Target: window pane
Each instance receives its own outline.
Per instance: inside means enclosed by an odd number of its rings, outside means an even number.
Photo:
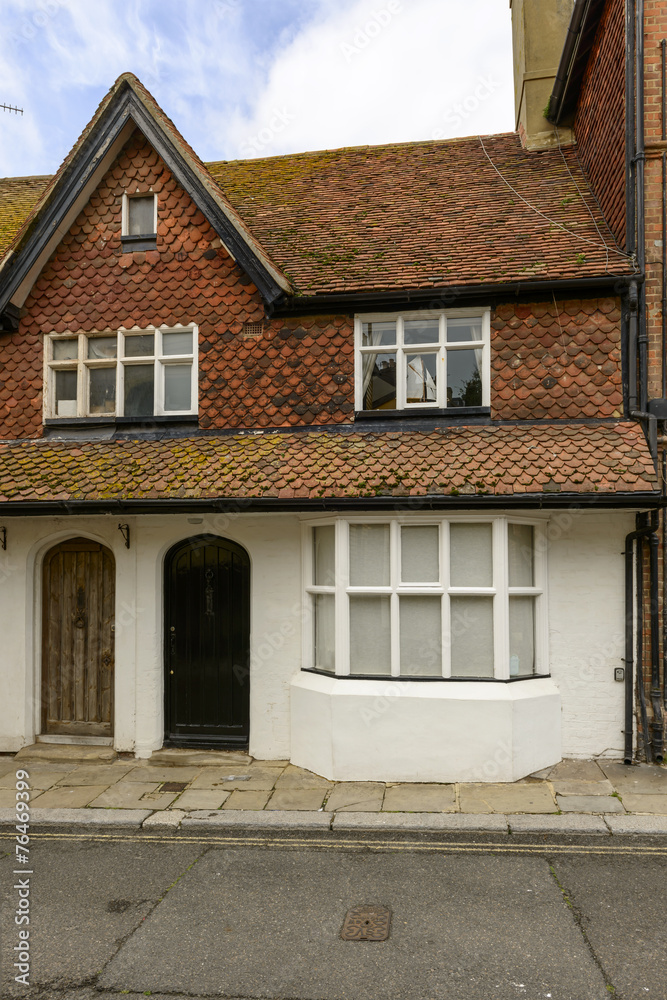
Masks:
[[[425,676],[442,676],[441,598],[426,596],[400,597],[400,675]]]
[[[88,338],[88,348],[87,355],[89,359],[109,359],[116,358],[117,354],[117,338],[115,336]]]
[[[90,368],[89,373],[89,411],[90,415],[113,414],[115,411],[116,381],[116,368]]]
[[[328,595],[318,594],[314,598],[314,666],[320,669],[333,672],[335,668],[335,600],[334,595]]]
[[[162,336],[162,350],[164,355],[191,355],[193,352],[192,346],[193,338],[193,331],[181,332],[164,333]]]
[[[375,525],[364,524],[360,525],[350,525],[349,534],[350,586],[388,586],[390,582],[389,555],[389,525],[385,524]]]
[[[396,409],[396,354],[368,354],[362,356],[363,386],[363,408],[367,410],[385,408]]]
[[[335,529],[333,525],[313,528],[313,581],[315,586],[333,586],[335,582]]]
[[[154,369],[152,364],[148,365],[142,365],[124,366],[124,415],[136,417],[152,416],[154,412]]]
[[[155,233],[154,202],[154,195],[146,197],[133,197],[128,200],[128,235],[146,235]]]
[[[70,360],[78,358],[78,339],[69,339],[65,340],[53,340],[53,359],[58,361],[63,360]]]
[[[427,526],[401,527],[401,580],[405,583],[430,583],[439,581],[439,531],[438,526]]]
[[[493,585],[492,564],[492,524],[460,524],[452,523],[450,527],[450,558],[451,572],[450,585],[456,587],[484,587]]]
[[[57,416],[64,417],[75,417],[77,413],[77,370],[55,371],[55,395],[56,405],[55,412]]]
[[[350,668],[352,673],[391,675],[390,631],[390,596],[350,596]]]
[[[530,675],[534,673],[535,665],[535,598],[529,597],[509,597],[510,655],[510,676]]]
[[[452,597],[450,602],[451,624],[451,675],[458,677],[492,677],[494,673],[493,628],[493,599],[489,597]]]
[[[447,407],[482,406],[482,382],[481,377],[482,347],[475,350],[448,350],[447,355]]]
[[[508,524],[509,571],[509,587],[530,587],[534,585],[533,566],[533,527],[529,525]]]
[[[437,354],[421,354],[419,355],[406,355],[406,402],[411,403],[435,403],[437,399],[436,383],[437,379]]]
[[[375,346],[394,345],[396,342],[396,325],[394,321],[387,322],[387,321],[382,322],[362,323],[362,346],[368,347]]]
[[[438,319],[425,319],[423,320],[406,320],[404,323],[404,344],[416,344],[439,343],[439,323]]]
[[[192,368],[191,364],[181,365],[172,364],[163,366],[164,376],[164,411],[179,411],[190,410],[192,405],[191,398],[191,386]]]
[[[447,342],[463,342],[478,341],[482,340],[482,326],[481,319],[449,319],[447,322]]]
[[[130,357],[141,356],[152,356],[154,351],[154,334],[146,334],[144,335],[125,335],[124,344],[125,356]]]

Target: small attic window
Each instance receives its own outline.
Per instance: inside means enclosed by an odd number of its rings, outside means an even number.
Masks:
[[[125,250],[141,250],[152,249],[156,248],[157,230],[157,196],[153,194],[139,194],[133,195],[123,194],[121,242]]]

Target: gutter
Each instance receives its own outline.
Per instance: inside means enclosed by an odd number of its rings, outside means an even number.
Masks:
[[[591,0],[576,0],[565,40],[560,62],[548,106],[548,113],[545,118],[553,124],[557,125],[561,123],[561,115],[564,96],[570,81],[572,67],[577,55],[581,38],[582,27],[586,21],[591,5]]]
[[[597,493],[556,493],[452,496],[436,495],[395,497],[311,498],[243,497],[163,500],[153,499],[61,500],[43,501],[25,500],[0,502],[0,517],[91,515],[209,513],[242,514],[250,512],[333,512],[351,510],[378,511],[419,511],[517,509],[544,510],[565,509],[575,514],[585,510],[660,509],[666,502],[659,490],[634,493],[603,492]]]
[[[409,305],[419,308],[440,309],[453,306],[458,300],[485,300],[504,301],[510,297],[532,297],[539,293],[592,292],[596,290],[617,295],[622,294],[632,282],[639,283],[643,281],[643,275],[628,272],[624,274],[550,280],[522,281],[507,283],[483,283],[467,285],[435,286],[431,288],[408,290],[397,290],[389,289],[358,293],[346,292],[306,296],[285,296],[274,304],[271,314],[279,316],[342,312],[352,313],[366,310],[395,309]]]

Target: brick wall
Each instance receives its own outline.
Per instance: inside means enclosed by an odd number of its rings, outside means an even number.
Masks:
[[[42,337],[50,332],[88,332],[127,327],[196,322],[199,326],[200,392],[199,422],[202,428],[305,426],[347,422],[354,420],[353,326],[351,316],[325,316],[266,320],[259,292],[226,252],[208,223],[138,131],[130,140],[42,272],[25,304],[18,334],[0,336],[0,438],[38,437],[42,432]],[[571,418],[621,415],[619,303],[607,300],[502,305],[492,321],[492,411],[495,418]],[[158,250],[123,254],[120,240],[121,194],[138,187],[158,193]]]
[[[492,416],[500,419],[617,417],[622,415],[622,394],[620,304],[618,299],[607,298],[599,300],[548,301],[525,304],[505,304],[498,307],[492,320],[491,357],[491,382]]]
[[[25,304],[18,333],[0,336],[0,438],[33,437],[42,435],[42,337],[52,332],[88,332],[163,324],[198,323],[200,334],[200,423],[202,427],[272,426],[327,423],[349,419],[353,409],[353,338],[351,320],[343,317],[324,317],[293,322],[273,321],[265,325],[260,339],[245,337],[243,324],[264,322],[264,308],[257,289],[226,252],[210,225],[140,133],[135,132],[42,272]],[[122,192],[152,189],[158,196],[158,250],[123,254],[120,238]]]
[[[599,27],[582,86],[574,124],[578,154],[611,229],[621,247],[625,245],[625,54],[624,4],[621,0],[608,0]]]

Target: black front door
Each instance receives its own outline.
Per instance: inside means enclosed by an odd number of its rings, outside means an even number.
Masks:
[[[248,555],[242,547],[228,540],[211,536],[200,536],[185,540],[170,550],[166,558],[165,583],[166,742],[172,745],[234,747],[247,745],[249,734],[249,643],[250,567]]]

